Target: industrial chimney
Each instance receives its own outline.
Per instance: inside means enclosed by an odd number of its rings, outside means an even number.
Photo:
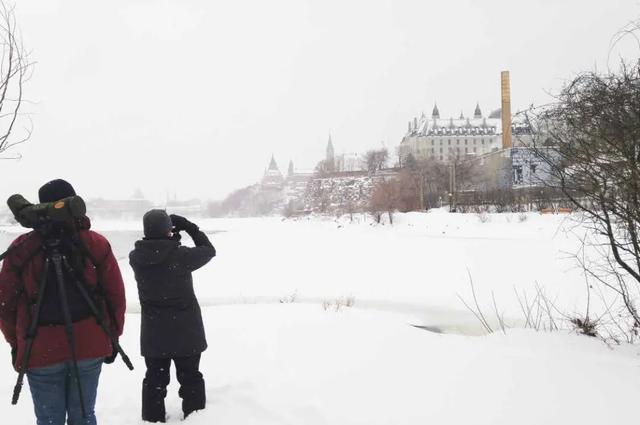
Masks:
[[[501,108],[502,122],[502,145],[503,149],[511,148],[512,144],[511,117],[510,88],[510,84],[509,71],[501,71],[501,102],[502,110]]]

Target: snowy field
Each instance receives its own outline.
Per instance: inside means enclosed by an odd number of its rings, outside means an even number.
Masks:
[[[437,211],[426,214],[416,213],[397,215],[394,226],[373,226],[370,219],[356,216],[352,224],[348,218],[284,220],[280,218],[206,220],[200,224],[209,234],[219,253],[212,263],[196,275],[198,295],[203,305],[273,303],[292,298],[299,302],[319,304],[326,300],[353,297],[357,307],[409,314],[414,324],[436,327],[446,331],[477,335],[482,329],[458,298],[459,294],[470,300],[469,275],[473,279],[482,307],[490,308],[492,291],[504,315],[516,323],[522,315],[514,290],[533,296],[536,284],[542,285],[559,307],[570,313],[583,310],[585,305],[584,277],[572,256],[580,249],[579,239],[585,230],[576,227],[575,221],[566,215],[528,214],[523,222],[519,214],[494,214],[484,223],[474,214],[450,214]],[[138,310],[136,284],[126,261],[133,239],[124,246],[115,247],[127,284],[130,312]],[[97,228],[130,230],[133,237],[139,237],[141,223],[97,223]]]
[[[583,276],[570,256],[580,248],[579,237],[585,232],[566,216],[502,214],[489,216],[485,223],[474,214],[399,214],[395,226],[374,226],[357,216],[355,224],[346,219],[211,219],[199,222],[218,250],[218,256],[195,276],[195,286],[203,308],[210,348],[202,358],[209,399],[207,410],[187,419],[186,424],[492,424],[572,424],[635,423],[638,414],[637,401],[640,397],[640,349],[636,346],[609,347],[597,340],[566,332],[548,333],[514,329],[505,334],[482,336],[482,329],[456,296],[469,297],[469,273],[473,278],[482,306],[490,306],[491,291],[510,322],[516,325],[521,317],[513,288],[532,294],[538,283],[560,308],[570,313],[584,309]],[[139,310],[135,285],[126,257],[142,223],[97,222],[93,226],[111,239],[127,284],[128,312],[123,344],[137,367],[132,374],[120,362],[104,369],[98,405],[99,424],[140,424],[140,383],[145,369],[138,351]],[[16,374],[9,368],[8,349],[0,352],[0,397],[1,415],[17,425],[34,423],[27,388],[18,407],[8,405]],[[171,423],[181,419],[177,388],[173,382],[167,407]],[[337,299],[354,299],[354,307],[323,308]],[[5,240],[21,229],[4,228]],[[425,331],[419,325],[439,332]]]

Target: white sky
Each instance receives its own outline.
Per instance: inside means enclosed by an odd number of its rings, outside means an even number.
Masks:
[[[499,106],[499,71],[510,69],[513,110],[550,100],[545,91],[554,91],[579,70],[606,69],[611,38],[621,27],[640,15],[640,3],[635,0],[544,0],[540,1],[476,0],[377,0],[359,1],[337,0],[130,0],[110,1],[64,0],[17,0],[17,16],[25,42],[38,66],[27,90],[34,125],[33,139],[18,150],[24,157],[19,161],[0,161],[1,199],[16,191],[35,200],[38,186],[52,178],[67,177],[81,195],[129,198],[138,187],[150,198],[161,202],[169,192],[180,197],[221,198],[231,190],[258,181],[273,152],[283,172],[291,158],[298,168],[311,168],[323,156],[329,131],[337,152],[359,152],[382,145],[395,149],[406,130],[407,121],[438,103],[442,117],[471,114],[477,100],[486,114]],[[637,57],[637,49],[629,38],[614,51],[610,66],[615,66],[620,56]]]

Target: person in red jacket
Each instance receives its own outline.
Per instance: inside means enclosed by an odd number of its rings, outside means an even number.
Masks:
[[[82,297],[71,290],[72,284],[66,285],[75,341],[74,349],[78,366],[78,380],[81,386],[84,400],[79,399],[77,384],[71,377],[72,355],[61,316],[59,301],[57,297],[57,282],[50,269],[47,277],[37,329],[26,371],[38,424],[63,425],[67,419],[69,424],[96,424],[94,409],[100,372],[103,361],[112,362],[115,357],[115,350],[110,339],[100,327]],[[33,231],[20,236],[12,243],[9,254],[3,262],[0,272],[0,329],[11,346],[14,370],[19,371],[25,354],[26,336],[44,269],[45,258],[40,248],[45,240],[39,232]],[[105,310],[104,316],[113,335],[117,337],[122,334],[126,301],[123,281],[119,267],[108,242],[102,235],[90,230],[90,221],[86,216],[75,222],[79,240],[88,252],[78,253],[69,241],[62,241],[62,247],[77,272],[81,271],[87,286],[93,292],[100,287],[105,302],[98,305]],[[39,202],[53,202],[76,195],[72,186],[64,180],[53,180],[39,189]],[[84,404],[85,415],[83,417],[81,404]]]

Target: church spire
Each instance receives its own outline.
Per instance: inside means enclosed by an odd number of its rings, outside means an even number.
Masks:
[[[482,113],[479,106],[479,102],[478,102],[475,109],[474,114],[474,118],[482,118]]]
[[[274,170],[278,171],[279,170],[273,154],[272,155],[269,165],[268,170]]]
[[[329,161],[333,161],[335,155],[334,148],[332,141],[331,135],[329,133],[328,144],[327,142],[326,153],[326,159]]]
[[[332,141],[330,133],[326,149],[326,169],[331,172],[335,171],[334,170],[335,162],[335,156],[334,147]]]
[[[288,169],[288,173],[287,173],[290,178],[294,173],[294,165],[292,160],[289,161]]]
[[[434,103],[434,107],[432,113],[432,118],[435,119],[439,119],[440,117],[439,111],[437,105],[437,103]]]

